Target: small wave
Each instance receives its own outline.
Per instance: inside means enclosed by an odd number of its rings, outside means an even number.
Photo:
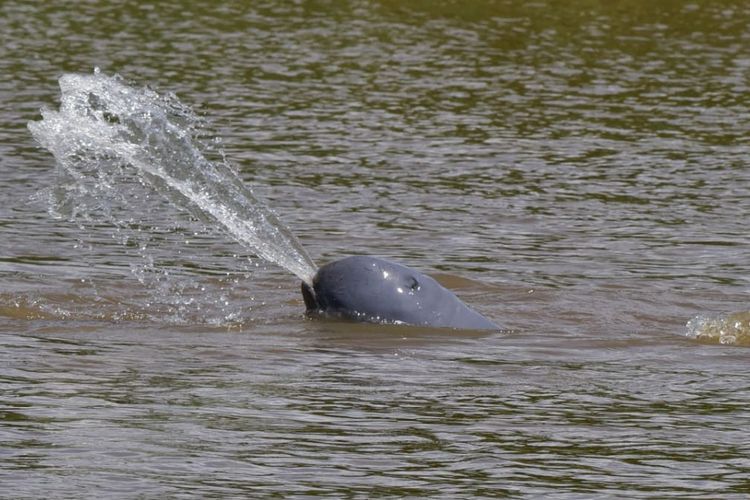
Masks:
[[[705,315],[699,315],[691,319],[687,324],[687,336],[701,342],[715,344],[750,346],[750,311],[741,311],[713,316]]]

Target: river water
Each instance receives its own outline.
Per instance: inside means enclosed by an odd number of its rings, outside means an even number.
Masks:
[[[745,498],[750,491],[750,380],[748,376],[750,243],[744,219],[750,208],[750,111],[750,9],[745,2],[446,1],[161,3],[96,1],[0,3],[0,100],[3,104],[0,146],[0,498],[484,498]],[[314,321],[304,318],[298,277],[261,259],[226,233],[157,197],[135,198],[124,208],[89,197],[86,206],[61,206],[52,200],[62,184],[52,156],[34,142],[26,123],[40,120],[40,107],[57,108],[62,74],[93,74],[95,68],[176,96],[206,120],[216,156],[224,155],[248,186],[286,223],[318,264],[354,253],[382,256],[430,273],[504,329],[485,333]]]

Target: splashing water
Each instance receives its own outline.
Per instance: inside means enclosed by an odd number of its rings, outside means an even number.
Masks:
[[[262,258],[279,265],[310,284],[317,268],[292,232],[244,186],[236,172],[225,160],[211,161],[206,157],[212,147],[199,139],[204,128],[200,119],[173,95],[161,95],[147,88],[139,88],[129,85],[119,76],[107,76],[96,69],[93,75],[67,74],[60,78],[61,99],[59,111],[42,109],[42,121],[29,122],[28,127],[35,139],[55,156],[61,181],[53,194],[57,202],[57,214],[74,219],[78,216],[86,217],[96,210],[107,221],[112,204],[102,202],[106,197],[135,207],[139,200],[131,198],[127,183],[143,185],[162,195],[170,202],[208,225],[221,227],[233,238]]]
[[[750,346],[750,311],[743,311],[733,313],[710,316],[700,315],[693,318],[687,323],[687,336],[702,342],[735,345],[741,345]]]

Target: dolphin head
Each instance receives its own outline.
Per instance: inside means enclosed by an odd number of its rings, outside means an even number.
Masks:
[[[358,321],[434,326],[442,326],[458,328],[497,329],[494,324],[466,306],[451,292],[440,285],[434,279],[408,267],[381,259],[364,256],[352,256],[326,264],[320,268],[314,277],[312,286],[302,283],[302,293],[309,314],[321,314]]]

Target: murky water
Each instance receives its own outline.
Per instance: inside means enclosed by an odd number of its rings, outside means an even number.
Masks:
[[[749,242],[744,219],[750,208],[749,142],[750,10],[743,2],[579,2],[232,2],[216,5],[115,3],[9,2],[0,3],[0,94],[4,118],[0,132],[0,494],[6,498],[187,497],[346,497],[744,498],[750,490],[748,340]],[[431,273],[506,330],[492,334],[306,321],[297,277],[256,257],[221,230],[164,200],[149,199],[140,210],[114,211],[107,222],[71,205],[48,213],[60,184],[53,157],[35,144],[25,124],[40,119],[40,107],[58,107],[58,78],[66,72],[92,74],[94,66],[176,95],[207,120],[216,143],[253,191],[289,226],[317,263],[359,252],[389,258]],[[124,195],[141,192],[135,182],[122,187]]]

